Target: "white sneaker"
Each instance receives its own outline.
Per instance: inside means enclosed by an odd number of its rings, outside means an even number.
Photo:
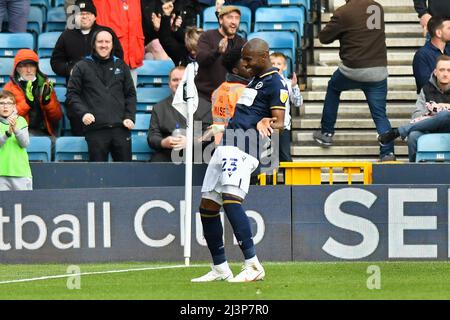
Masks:
[[[222,280],[228,281],[233,278],[233,274],[231,270],[232,269],[223,269],[216,267],[218,266],[213,265],[211,271],[206,274],[202,276],[197,278],[191,279],[191,282],[203,282],[220,281],[224,281]]]
[[[263,280],[265,273],[264,269],[261,264],[252,264],[248,265],[244,265],[241,272],[235,277],[227,281],[230,282],[250,282],[254,281]]]

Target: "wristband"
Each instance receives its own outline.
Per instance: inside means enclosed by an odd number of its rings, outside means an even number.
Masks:
[[[11,137],[11,133],[9,131],[5,131],[5,134],[8,138]]]

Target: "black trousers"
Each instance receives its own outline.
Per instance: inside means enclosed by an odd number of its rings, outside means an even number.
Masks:
[[[131,140],[131,133],[126,127],[118,127],[108,128],[110,127],[86,132],[85,137],[88,145],[89,161],[94,162],[107,162],[109,154],[110,153],[114,161],[132,161]]]
[[[279,138],[279,161],[282,162],[292,162],[291,151],[291,130],[288,130],[284,129]]]

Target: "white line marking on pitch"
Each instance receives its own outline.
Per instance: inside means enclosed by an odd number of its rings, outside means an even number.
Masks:
[[[173,266],[166,266],[154,267],[136,268],[130,269],[114,270],[104,271],[75,273],[71,273],[59,275],[49,276],[45,276],[33,278],[23,279],[14,280],[0,281],[0,285],[3,284],[7,284],[36,281],[54,279],[70,277],[79,276],[92,275],[105,274],[120,273],[140,271],[154,270],[169,269],[179,268],[200,267],[205,267],[208,265],[192,265],[188,266],[184,265],[177,265]]]

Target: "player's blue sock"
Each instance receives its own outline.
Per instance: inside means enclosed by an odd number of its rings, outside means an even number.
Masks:
[[[203,229],[203,233],[212,257],[214,265],[218,265],[224,263],[226,260],[225,251],[223,241],[223,228],[220,217],[220,213],[217,211],[212,211],[200,208],[200,212]]]
[[[223,207],[230,222],[234,231],[235,236],[244,255],[245,259],[249,259],[254,257],[256,253],[252,237],[250,222],[243,208],[240,200],[234,197],[223,195]]]

